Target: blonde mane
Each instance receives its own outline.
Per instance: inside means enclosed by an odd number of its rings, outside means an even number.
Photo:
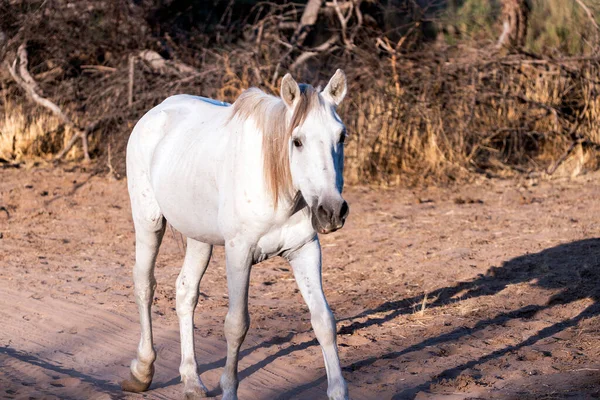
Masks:
[[[318,93],[312,86],[301,84],[300,89],[301,94],[289,124],[286,117],[287,107],[281,99],[267,94],[256,88],[247,89],[240,95],[233,105],[232,119],[237,117],[243,120],[251,118],[262,135],[262,146],[264,174],[266,185],[271,194],[276,209],[281,196],[291,200],[293,195],[289,156],[289,141],[294,129],[303,123],[311,110],[317,107],[321,101]]]

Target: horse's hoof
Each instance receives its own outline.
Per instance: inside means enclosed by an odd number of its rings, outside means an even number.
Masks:
[[[195,385],[184,389],[184,399],[187,400],[197,400],[199,399],[208,397],[207,392],[208,394],[208,391],[206,387],[201,383],[199,385]]]
[[[187,400],[197,400],[201,399],[206,398],[208,397],[206,393],[207,392],[185,392],[184,395],[184,399]]]
[[[222,400],[238,400],[237,394],[236,393],[224,392],[222,398]]]
[[[130,378],[122,381],[121,383],[121,387],[123,391],[132,392],[137,393],[146,391],[152,383],[152,377],[146,382],[142,381],[130,373]]]
[[[342,380],[340,384],[339,382],[335,384],[328,388],[328,399],[331,400],[349,400],[347,384],[343,381]]]

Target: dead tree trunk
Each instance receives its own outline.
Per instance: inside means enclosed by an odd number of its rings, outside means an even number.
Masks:
[[[531,10],[527,0],[502,0],[502,8],[503,30],[496,46],[501,47],[508,44],[513,47],[520,48],[524,46],[526,41],[528,22],[528,18]]]

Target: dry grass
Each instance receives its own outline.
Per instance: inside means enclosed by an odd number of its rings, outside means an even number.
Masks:
[[[348,182],[377,182],[381,184],[448,182],[468,178],[475,171],[497,174],[528,173],[542,173],[560,159],[575,141],[579,141],[555,172],[557,176],[574,175],[597,166],[596,143],[600,143],[600,85],[595,79],[600,70],[597,64],[586,62],[563,66],[516,56],[498,56],[476,61],[452,60],[441,68],[434,69],[437,59],[429,54],[430,59],[419,65],[406,61],[397,78],[393,76],[391,66],[381,65],[382,77],[373,77],[360,84],[353,83],[361,70],[347,69],[351,83],[348,97],[340,111],[351,135],[346,150],[346,176]],[[72,133],[62,130],[57,119],[43,110],[11,98],[4,103],[4,118],[0,122],[0,158],[17,161],[33,158],[47,159],[58,152]],[[215,62],[222,62],[224,68],[217,87],[209,86],[192,87],[194,80],[185,86],[165,87],[165,80],[142,72],[137,78],[143,91],[135,94],[140,100],[137,108],[121,119],[127,124],[109,125],[113,130],[112,158],[119,173],[123,172],[123,150],[131,128],[139,116],[168,95],[184,92],[211,96],[233,102],[241,91],[257,84],[250,73],[242,55],[233,66],[229,57],[215,58]],[[115,98],[108,89],[104,98],[97,99],[107,113],[116,108],[126,109],[124,96]],[[109,139],[101,134],[92,137],[92,150],[105,154]],[[114,73],[114,86],[122,85],[122,74]],[[71,150],[71,159],[78,156],[77,150]]]
[[[125,146],[133,125],[148,110],[170,95],[188,93],[233,102],[244,89],[254,86],[277,95],[281,77],[291,69],[296,79],[316,86],[325,84],[337,67],[343,66],[349,79],[348,95],[339,111],[350,135],[346,150],[346,180],[350,183],[409,184],[450,182],[470,178],[474,172],[492,175],[521,174],[543,175],[550,168],[556,176],[575,175],[597,167],[597,149],[600,144],[600,59],[592,57],[568,59],[523,53],[508,54],[485,45],[469,42],[451,46],[440,43],[421,46],[415,30],[411,30],[394,46],[390,47],[391,39],[384,37],[388,51],[372,44],[384,33],[356,27],[356,47],[344,48],[339,40],[334,51],[324,52],[297,67],[292,67],[303,49],[290,50],[289,33],[280,27],[282,22],[299,18],[293,6],[263,5],[273,10],[261,14],[263,18],[246,24],[244,39],[224,45],[204,46],[211,37],[206,34],[170,42],[162,51],[172,55],[171,60],[186,63],[195,72],[189,75],[156,71],[143,62],[136,63],[131,106],[128,100],[128,59],[148,47],[149,33],[143,29],[145,20],[137,15],[118,23],[107,17],[94,26],[94,14],[83,9],[74,14],[62,12],[66,5],[59,1],[43,5],[52,8],[53,19],[36,22],[34,18],[16,11],[14,19],[30,25],[30,67],[46,96],[64,107],[72,119],[84,126],[99,119],[103,121],[91,137],[91,151],[101,168],[113,169],[123,176]],[[47,158],[59,151],[72,132],[63,132],[55,119],[31,104],[11,80],[1,77],[3,85],[0,108],[5,113],[0,123],[0,157],[14,162],[33,157]],[[82,38],[80,55],[73,59],[69,33],[63,27],[79,22]],[[20,39],[7,48],[7,60],[12,60]],[[58,65],[63,72],[53,75]],[[111,161],[106,160],[111,147]],[[79,157],[75,150],[70,157]]]
[[[541,173],[558,161],[575,141],[580,142],[561,163],[561,170],[568,166],[575,175],[589,168],[596,168],[596,151],[600,121],[600,83],[593,78],[600,73],[600,64],[587,62],[556,63],[524,56],[496,56],[466,61],[458,59],[448,61],[441,68],[435,57],[401,71],[402,89],[399,93],[392,77],[381,90],[358,88],[350,92],[354,102],[344,108],[344,120],[350,125],[355,136],[348,146],[348,175],[351,180],[373,179],[387,183],[395,183],[408,176],[413,183],[432,179],[451,181],[466,176],[468,171],[487,171],[493,173]],[[578,160],[571,169],[569,161],[573,157]],[[437,66],[437,70],[429,72],[430,65]]]
[[[30,107],[22,103],[18,104],[7,100],[3,105],[3,117],[0,121],[0,158],[17,162],[35,159],[49,160],[61,149],[72,135],[68,128],[64,129],[60,120],[52,114]],[[72,159],[78,156],[77,150],[73,148],[67,157]]]

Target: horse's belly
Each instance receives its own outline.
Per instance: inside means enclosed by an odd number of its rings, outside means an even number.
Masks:
[[[223,236],[219,229],[218,220],[218,210],[212,196],[217,194],[212,194],[210,188],[206,187],[204,192],[199,196],[189,188],[189,192],[182,188],[176,185],[159,185],[155,189],[155,195],[161,211],[168,222],[177,230],[187,237],[206,243],[217,245],[223,245],[224,241]]]
[[[224,241],[218,222],[218,203],[219,195],[216,180],[216,170],[218,162],[215,158],[215,153],[211,146],[195,146],[192,151],[177,152],[176,148],[186,148],[184,144],[168,139],[161,142],[154,155],[151,168],[151,180],[155,197],[164,216],[171,225],[185,236],[196,240],[215,245],[222,245]]]
[[[224,238],[218,228],[217,217],[212,213],[207,212],[203,215],[172,215],[170,219],[169,216],[165,215],[168,222],[172,224],[173,227],[187,237],[206,243],[214,245],[224,245]]]

